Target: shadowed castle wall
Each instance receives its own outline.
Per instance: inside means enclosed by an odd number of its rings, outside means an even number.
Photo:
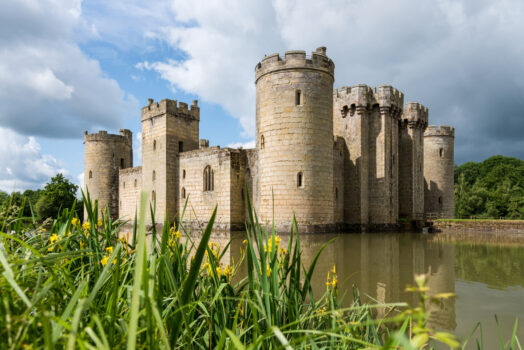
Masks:
[[[424,202],[426,215],[442,218],[454,218],[454,127],[442,126],[438,128],[435,126],[429,126],[424,133],[424,164],[425,192]]]
[[[333,103],[332,96],[334,64],[325,54],[325,48],[318,48],[308,60],[304,51],[287,51],[283,60],[277,53],[266,57],[256,66],[256,113],[259,184],[259,213],[262,223],[271,222],[273,218],[273,203],[275,208],[274,218],[280,231],[288,232],[294,213],[303,231],[318,230],[324,225],[334,223],[333,164],[333,124],[332,113]]]
[[[345,179],[344,194],[344,221],[351,225],[388,225],[397,223],[398,215],[398,122],[403,103],[403,94],[390,86],[382,86],[375,89],[362,84],[351,87],[343,87],[334,91],[334,112],[333,116],[335,136],[344,138],[347,149],[343,170]]]
[[[98,199],[98,203],[99,213],[108,208],[112,219],[117,219],[119,215],[119,202],[118,198],[119,190],[119,170],[133,166],[132,143],[132,134],[130,130],[122,129],[119,135],[109,134],[105,131],[101,131],[95,134],[89,134],[85,131],[84,138],[85,151],[84,170],[84,187],[88,190],[93,201]]]
[[[423,220],[424,212],[424,175],[423,171],[424,163],[424,130],[426,129],[428,120],[428,108],[414,102],[408,102],[401,118],[399,138],[399,217],[411,220]]]

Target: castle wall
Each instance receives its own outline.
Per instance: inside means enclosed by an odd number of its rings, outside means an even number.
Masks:
[[[340,137],[336,137],[334,142],[333,161],[333,179],[334,205],[334,223],[340,224],[344,222],[344,181],[345,183],[344,174],[344,165],[346,154],[346,146],[344,138]]]
[[[424,176],[423,172],[424,160],[424,131],[427,127],[428,115],[428,109],[417,103],[411,102],[406,104],[402,117],[399,138],[400,142],[399,147],[399,168],[400,172],[399,181],[399,213],[400,217],[412,220],[423,220],[424,208]]]
[[[166,99],[155,104],[150,98],[149,105],[142,109],[142,151],[143,173],[143,189],[148,192],[150,200],[156,199],[155,222],[163,223],[166,213],[169,220],[173,221],[177,215],[179,187],[179,152],[199,149],[199,109],[195,100],[190,108],[184,103]],[[148,223],[152,222],[149,217]]]
[[[398,118],[402,109],[403,99],[403,94],[389,86],[381,86],[377,90],[364,85],[357,85],[352,87],[343,87],[334,91],[334,112],[333,116],[335,136],[344,138],[348,152],[344,164],[345,191],[344,196],[344,221],[350,225],[383,225],[396,224],[398,216]]]
[[[119,170],[133,166],[132,143],[132,132],[126,129],[121,129],[119,135],[109,134],[105,131],[101,131],[96,134],[84,134],[85,155],[84,166],[84,188],[88,190],[92,201],[98,199],[99,215],[107,207],[112,218],[117,219],[119,215],[119,204],[118,200],[119,186]]]
[[[334,64],[325,54],[325,49],[320,48],[307,59],[304,51],[287,51],[284,60],[276,54],[265,57],[256,67],[256,92],[257,139],[259,170],[259,213],[262,223],[270,223],[275,219],[279,231],[288,232],[294,213],[302,231],[319,230],[323,226],[334,223],[333,162],[333,142],[332,95]]]
[[[187,206],[183,221],[188,229],[190,225],[193,231],[199,231],[204,228],[212,214],[216,205],[217,207],[214,229],[219,230],[244,229],[244,222],[245,198],[243,193],[245,172],[245,156],[244,151],[233,149],[221,149],[217,146],[203,149],[180,153],[180,203],[179,211],[182,212],[187,199]],[[213,190],[204,191],[204,170],[207,166],[211,166],[213,181]]]
[[[136,214],[138,218],[140,207],[140,200],[142,185],[142,166],[137,166],[139,167],[127,168],[119,171],[119,217],[124,220],[128,220],[132,223]]]
[[[454,128],[447,126],[441,126],[438,128],[435,126],[429,126],[424,133],[424,165],[425,193],[424,197],[425,213],[428,216],[437,216],[440,218],[454,218]]]
[[[249,197],[252,208],[258,213],[259,194],[258,191],[259,186],[258,183],[258,149],[246,149],[245,152],[245,162],[246,166],[245,173],[245,179],[247,187],[249,193]],[[246,204],[245,212],[244,216],[247,221],[249,218],[249,212]]]

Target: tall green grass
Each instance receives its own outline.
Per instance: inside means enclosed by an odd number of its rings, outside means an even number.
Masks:
[[[210,241],[216,208],[198,242],[194,241],[190,231],[165,221],[161,233],[154,229],[151,244],[147,248],[145,222],[148,211],[154,217],[154,207],[146,208],[147,198],[142,197],[140,216],[135,218],[132,234],[121,236],[122,222],[112,222],[107,213],[98,218],[98,205],[86,194],[84,200],[88,217],[82,225],[74,216],[74,208],[63,211],[48,231],[39,227],[36,221],[23,225],[18,217],[0,219],[0,348],[91,349],[125,348],[172,349],[300,349],[334,348],[339,349],[405,349],[428,348],[431,342],[439,341],[453,348],[460,346],[452,335],[433,331],[427,324],[428,314],[424,307],[428,300],[423,276],[411,290],[420,295],[420,306],[410,309],[405,304],[377,305],[363,304],[356,289],[352,292],[353,305],[342,309],[342,299],[349,296],[340,295],[335,268],[328,276],[324,295],[314,295],[311,281],[317,260],[328,241],[319,251],[308,267],[303,264],[298,227],[294,219],[287,250],[280,246],[280,238],[273,230],[263,227],[248,202],[249,215],[242,263],[247,264],[247,276],[233,277],[241,261],[233,266],[225,265],[222,259],[228,247],[221,250]],[[386,309],[386,318],[375,318],[377,308]],[[515,334],[510,343],[501,346],[520,346]]]

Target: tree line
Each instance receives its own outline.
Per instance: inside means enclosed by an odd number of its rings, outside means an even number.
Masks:
[[[490,157],[482,162],[468,162],[455,167],[454,175],[455,183],[455,218],[491,218],[524,219],[524,161],[517,158],[499,156]]]
[[[71,182],[61,174],[57,174],[47,183],[43,189],[31,190],[26,190],[23,192],[14,192],[10,194],[4,191],[0,191],[0,217],[5,215],[10,216],[17,216],[22,209],[22,217],[31,217],[34,215],[38,221],[42,221],[48,218],[56,218],[61,210],[67,208],[71,208],[76,198],[78,186]],[[83,218],[83,206],[81,202],[76,204],[78,218]]]

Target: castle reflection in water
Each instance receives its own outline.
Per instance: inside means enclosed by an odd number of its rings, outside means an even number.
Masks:
[[[344,303],[347,307],[351,304],[353,286],[358,287],[361,297],[368,296],[382,303],[405,302],[415,306],[419,302],[416,294],[405,291],[406,287],[414,284],[414,274],[429,273],[428,283],[430,296],[439,293],[455,292],[454,245],[434,243],[424,235],[400,234],[363,234],[335,235],[300,235],[303,263],[307,268],[322,245],[333,237],[337,239],[325,248],[318,261],[313,279],[313,291],[315,296],[321,296],[325,291],[326,274],[336,265],[341,296],[346,291]],[[455,298],[449,298],[437,304],[428,302],[427,309],[431,311],[430,324],[434,327],[451,331],[456,329]],[[232,259],[238,263],[240,256],[240,249],[244,247],[245,233],[233,233],[229,235],[211,238],[224,248],[231,238],[229,254],[225,254],[222,261],[225,264],[231,264]],[[243,277],[248,273],[243,265],[236,274]],[[287,246],[288,236],[282,236],[282,245]],[[379,309],[379,313],[385,312]]]

